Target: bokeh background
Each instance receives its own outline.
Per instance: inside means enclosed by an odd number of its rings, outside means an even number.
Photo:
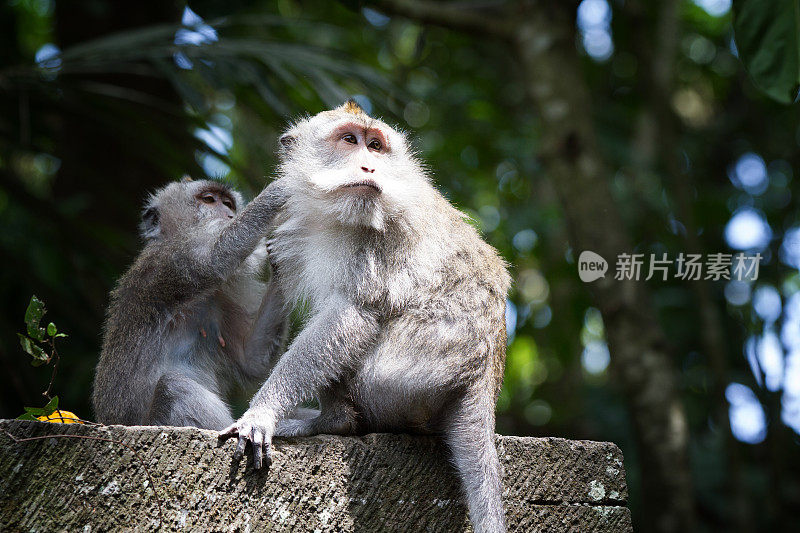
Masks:
[[[431,10],[429,2],[383,1],[367,7],[354,1],[209,1],[0,0],[0,297],[0,418],[17,417],[25,406],[42,405],[50,371],[32,367],[16,338],[31,294],[47,303],[47,316],[70,336],[60,342],[61,363],[54,387],[62,407],[92,419],[89,398],[109,289],[138,251],[138,213],[148,192],[185,174],[226,179],[251,196],[268,182],[278,134],[292,116],[317,112],[353,97],[368,111],[410,132],[438,185],[509,262],[514,281],[507,312],[509,342],[505,384],[498,406],[498,433],[615,441],[624,451],[635,525],[639,531],[787,531],[797,527],[800,504],[800,161],[798,107],[769,97],[745,70],[736,45],[731,0],[606,0],[468,3]],[[689,281],[674,277],[628,282],[613,280],[615,254],[740,253],[762,254],[758,280]],[[611,263],[607,278],[586,285],[578,278],[576,258],[586,248],[600,253]],[[797,65],[797,42],[782,38],[775,49],[777,65]],[[795,10],[796,0],[771,3]]]

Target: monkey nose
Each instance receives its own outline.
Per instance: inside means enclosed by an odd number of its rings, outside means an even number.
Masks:
[[[367,173],[374,173],[375,169],[370,169],[364,166],[361,167],[362,171],[363,171]]]

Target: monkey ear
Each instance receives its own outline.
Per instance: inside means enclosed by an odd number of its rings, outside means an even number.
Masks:
[[[144,210],[142,217],[142,220],[140,224],[140,233],[143,238],[147,240],[152,240],[158,237],[160,233],[160,220],[158,210],[154,207],[149,207]]]
[[[285,151],[295,144],[296,140],[296,137],[292,135],[287,133],[280,136],[279,141],[282,147]]]

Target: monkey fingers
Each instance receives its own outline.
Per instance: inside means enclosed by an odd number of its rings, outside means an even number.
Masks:
[[[233,456],[236,461],[241,460],[244,455],[247,442],[247,437],[240,436],[238,440],[237,446]]]
[[[272,275],[276,275],[278,267],[277,268],[277,263],[274,258],[274,252],[275,238],[266,240],[267,257],[270,267]]]
[[[240,460],[244,454],[247,441],[248,440],[244,431],[239,430],[239,423],[238,421],[219,432],[219,439],[225,440],[238,437],[237,447],[234,452],[233,456],[235,460]]]
[[[253,450],[253,461],[255,469],[260,469],[264,462],[264,451],[266,451],[266,464],[268,467],[271,463],[271,443],[266,442],[265,436],[258,428],[253,428],[251,431],[251,439]]]
[[[245,454],[247,443],[250,442],[253,450],[253,465],[255,469],[260,469],[265,463],[267,467],[272,463],[271,454],[271,438],[265,428],[246,422],[238,421],[222,430],[218,436],[222,439],[238,437],[237,445],[233,455],[234,460],[240,461]]]

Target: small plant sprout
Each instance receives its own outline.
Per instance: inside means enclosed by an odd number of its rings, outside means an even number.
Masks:
[[[32,357],[31,364],[37,366],[53,364],[52,374],[48,386],[43,395],[48,401],[44,407],[25,407],[25,413],[17,419],[32,420],[36,419],[56,422],[77,421],[77,417],[72,413],[58,410],[58,396],[51,396],[51,391],[58,368],[60,358],[56,346],[56,339],[68,336],[59,332],[56,325],[52,322],[48,323],[45,328],[41,326],[42,319],[46,312],[45,304],[33,294],[26,311],[24,319],[26,327],[26,334],[18,334],[23,351]]]

